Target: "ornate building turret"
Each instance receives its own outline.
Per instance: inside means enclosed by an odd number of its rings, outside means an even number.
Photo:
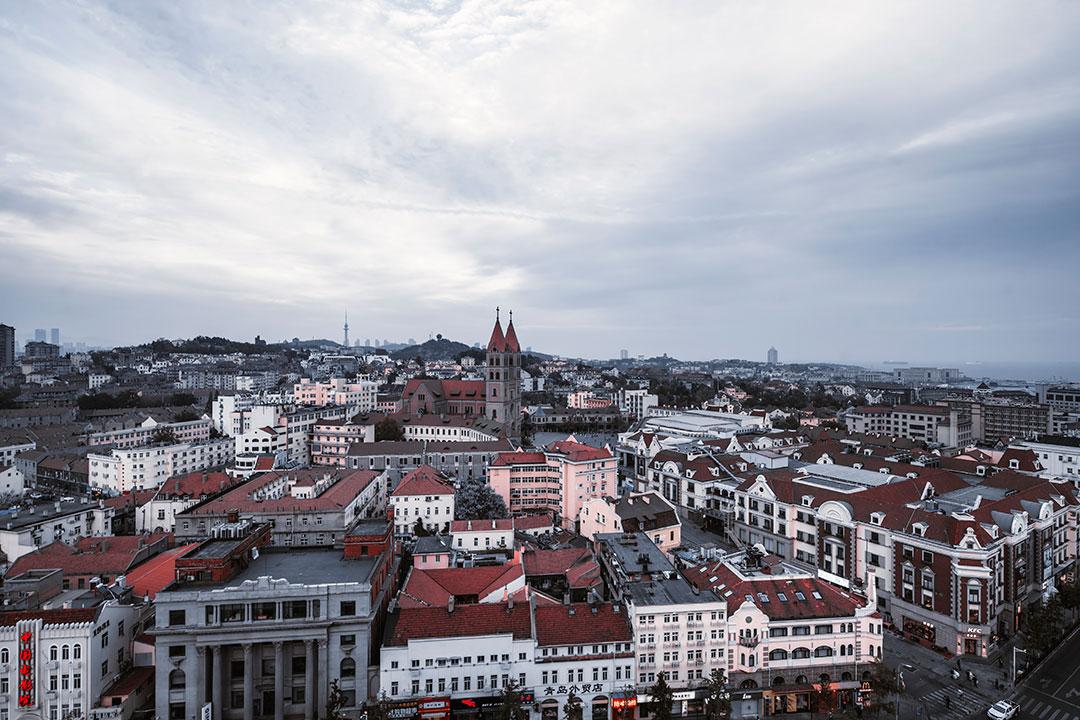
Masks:
[[[520,438],[521,418],[521,402],[520,398],[521,350],[514,326],[511,311],[509,324],[504,336],[497,307],[497,317],[487,348],[487,362],[485,372],[486,415],[490,419],[502,424],[507,437],[515,439]]]

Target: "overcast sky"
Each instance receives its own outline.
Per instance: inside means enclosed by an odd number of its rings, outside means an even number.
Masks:
[[[435,332],[470,342],[486,338],[497,305],[513,309],[522,342],[548,352],[609,357],[619,352],[761,359],[772,344],[789,360],[1077,360],[1080,347],[1080,2],[637,3],[589,1],[381,3],[85,2],[7,3],[0,17],[0,318],[23,334],[58,325],[68,339],[110,344],[196,335],[339,338],[346,306],[355,338],[424,338]]]

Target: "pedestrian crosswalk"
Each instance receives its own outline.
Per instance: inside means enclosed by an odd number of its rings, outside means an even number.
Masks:
[[[987,703],[982,698],[970,692],[966,693],[956,688],[942,688],[929,693],[921,698],[921,702],[925,705],[929,716],[934,720],[961,720],[986,709]]]
[[[1036,699],[1026,696],[1022,696],[1016,699],[1021,705],[1021,717],[1036,720],[1080,720],[1080,708],[1073,711],[1063,709],[1046,701]]]

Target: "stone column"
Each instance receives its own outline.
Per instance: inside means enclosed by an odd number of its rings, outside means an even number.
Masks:
[[[196,670],[195,674],[196,692],[195,696],[196,708],[196,716],[198,717],[202,707],[206,702],[206,647],[195,647],[196,655]]]
[[[275,676],[275,701],[274,716],[275,720],[284,720],[284,710],[285,702],[284,695],[285,691],[284,682],[284,666],[283,641],[275,641],[274,646],[275,658],[274,662]]]
[[[254,698],[253,657],[253,647],[251,643],[243,643],[244,669],[244,701],[243,716],[244,720],[253,720],[254,716],[254,707],[253,702]]]
[[[317,682],[318,700],[315,712],[319,715],[323,712],[327,704],[330,686],[329,667],[328,638],[320,638],[318,641],[318,652],[319,672]]]
[[[304,641],[306,653],[305,672],[305,705],[304,714],[305,720],[315,720],[313,711],[315,704],[315,696],[314,677],[315,663],[314,640],[308,639]]]
[[[222,649],[221,645],[214,645],[212,648],[212,658],[213,662],[211,674],[212,680],[212,686],[213,720],[223,720],[224,716],[224,709],[223,686],[225,679],[223,663],[224,663]]]

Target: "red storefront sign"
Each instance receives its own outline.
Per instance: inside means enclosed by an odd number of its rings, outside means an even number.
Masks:
[[[34,636],[33,631],[23,630],[19,634],[18,650],[19,654],[18,671],[18,707],[32,707],[36,705],[35,649]]]

